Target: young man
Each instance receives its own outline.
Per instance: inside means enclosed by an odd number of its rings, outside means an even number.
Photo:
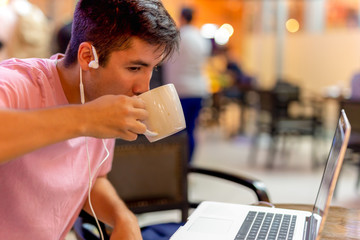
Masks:
[[[179,36],[175,24],[159,0],[80,0],[75,8],[72,36],[65,56],[57,55],[49,59],[11,59],[0,63],[0,239],[64,239],[82,208],[91,214],[88,198],[89,178],[88,163],[93,177],[91,192],[91,202],[98,219],[114,227],[112,239],[142,239],[135,216],[128,210],[106,178],[111,166],[111,157],[101,165],[107,154],[105,144],[111,155],[116,137],[132,141],[147,130],[142,121],[148,116],[142,100],[135,96],[148,90],[153,68],[169,56],[177,47]]]

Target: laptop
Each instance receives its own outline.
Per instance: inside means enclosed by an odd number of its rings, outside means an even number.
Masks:
[[[171,238],[171,240],[255,240],[259,239],[280,240],[284,239],[295,240],[313,240],[318,239],[321,231],[323,229],[326,217],[342,164],[350,135],[351,127],[344,110],[342,109],[337,125],[328,157],[320,185],[312,212],[276,208],[206,201],[202,202],[195,210],[188,219],[184,226],[180,227]]]

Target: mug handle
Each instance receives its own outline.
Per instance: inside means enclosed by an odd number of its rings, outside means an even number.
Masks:
[[[143,134],[146,136],[150,137],[154,137],[158,135],[158,133],[154,132],[151,131],[147,129],[145,133]]]

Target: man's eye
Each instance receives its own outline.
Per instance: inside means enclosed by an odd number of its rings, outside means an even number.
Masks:
[[[140,67],[129,67],[128,69],[131,71],[139,71],[140,69]]]

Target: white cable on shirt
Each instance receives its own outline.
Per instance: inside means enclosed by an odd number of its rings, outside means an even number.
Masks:
[[[92,205],[90,195],[92,186],[93,178],[95,177],[96,173],[103,163],[108,159],[109,155],[110,155],[105,143],[105,141],[106,140],[102,139],[103,145],[107,153],[105,157],[100,163],[97,167],[94,173],[94,175],[93,176],[91,172],[90,159],[89,154],[87,137],[85,137],[86,148],[88,164],[89,176],[89,183],[88,196],[88,200],[90,208],[97,224],[100,234],[102,240],[104,240],[103,232],[102,231],[97,217]]]

